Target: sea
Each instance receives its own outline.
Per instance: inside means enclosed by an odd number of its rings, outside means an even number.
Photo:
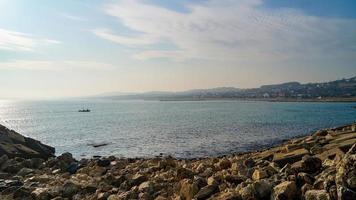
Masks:
[[[193,158],[222,155],[262,149],[272,146],[294,137],[307,135],[318,129],[348,124],[356,121],[356,103],[281,102],[245,101],[154,101],[132,100],[90,99],[70,99],[66,100],[26,101],[12,101],[6,100],[0,101],[0,123],[26,136],[31,137],[56,148],[56,155],[69,151],[77,158],[89,158],[93,156],[105,156],[114,155],[120,157],[152,157],[169,155],[181,158]],[[78,110],[88,108],[92,112],[78,112]]]

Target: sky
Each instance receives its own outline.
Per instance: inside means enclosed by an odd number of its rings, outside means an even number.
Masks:
[[[177,91],[228,86],[243,88],[259,87],[261,85],[292,81],[307,82],[328,81],[356,76],[356,0],[194,0],[93,0],[89,1],[75,0],[50,1],[46,0],[0,0],[0,98],[51,98],[81,96],[113,92]]]

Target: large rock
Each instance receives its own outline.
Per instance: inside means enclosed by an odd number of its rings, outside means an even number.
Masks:
[[[302,159],[303,156],[309,154],[309,151],[303,148],[302,149],[298,149],[291,152],[285,153],[278,153],[274,154],[273,161],[279,165],[279,166],[283,166],[288,163],[290,163],[290,164],[298,161]]]
[[[337,187],[337,191],[338,197],[339,199],[348,200],[352,200],[356,199],[356,144],[354,144],[347,153],[342,160],[338,163],[337,168],[337,172],[335,180]]]
[[[179,194],[181,199],[184,200],[189,200],[193,199],[194,195],[198,193],[199,189],[197,185],[191,180],[187,179],[184,179],[180,181],[179,186]]]
[[[305,200],[330,200],[330,198],[328,192],[325,190],[308,190],[305,194]]]
[[[219,187],[216,185],[208,185],[200,189],[198,193],[194,196],[194,199],[201,200],[207,199],[214,194],[219,191]]]
[[[54,148],[44,144],[38,141],[28,137],[25,137],[20,134],[1,125],[0,126],[0,156],[6,155],[10,158],[18,157],[27,158],[42,158],[47,159],[54,156],[55,150]]]
[[[319,171],[322,165],[322,162],[318,157],[310,156],[307,155],[303,157],[301,164],[301,171],[309,173],[314,173]]]
[[[284,182],[283,182],[274,187],[272,192],[271,199],[274,200],[291,200],[298,199],[298,193],[296,184],[292,181],[286,181]]]
[[[267,171],[266,171],[263,169],[255,169],[254,174],[253,172],[252,179],[254,180],[258,180],[263,179],[268,177],[268,175]]]

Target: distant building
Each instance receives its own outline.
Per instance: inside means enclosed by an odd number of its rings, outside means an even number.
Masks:
[[[263,98],[270,98],[270,95],[268,93],[264,93],[263,96]]]

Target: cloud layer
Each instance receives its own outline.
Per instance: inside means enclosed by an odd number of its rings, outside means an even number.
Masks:
[[[105,28],[96,29],[92,31],[99,37],[123,45],[140,49],[132,57],[139,59],[159,58],[163,57],[177,60],[196,59],[231,60],[239,61],[255,59],[270,61],[268,60],[295,58],[333,56],[355,56],[356,48],[356,20],[325,18],[308,15],[300,11],[292,9],[268,9],[264,7],[262,0],[245,0],[241,1],[223,0],[212,0],[200,5],[192,4],[187,6],[190,12],[184,13],[178,12],[154,5],[144,3],[138,0],[124,0],[117,3],[110,4],[105,6],[105,12],[114,17],[131,30],[138,33],[132,36],[122,35]],[[168,42],[176,48],[172,50],[163,50],[158,47],[161,42]]]
[[[0,49],[14,51],[31,51],[37,46],[43,45],[56,44],[60,43],[59,41],[45,38],[38,38],[24,33],[2,29],[0,27]]]
[[[0,62],[0,69],[13,70],[24,70],[47,71],[70,70],[75,70],[79,69],[84,70],[110,70],[115,68],[115,66],[111,64],[106,63],[89,61],[73,60],[60,61],[38,60],[15,60],[17,61]]]

